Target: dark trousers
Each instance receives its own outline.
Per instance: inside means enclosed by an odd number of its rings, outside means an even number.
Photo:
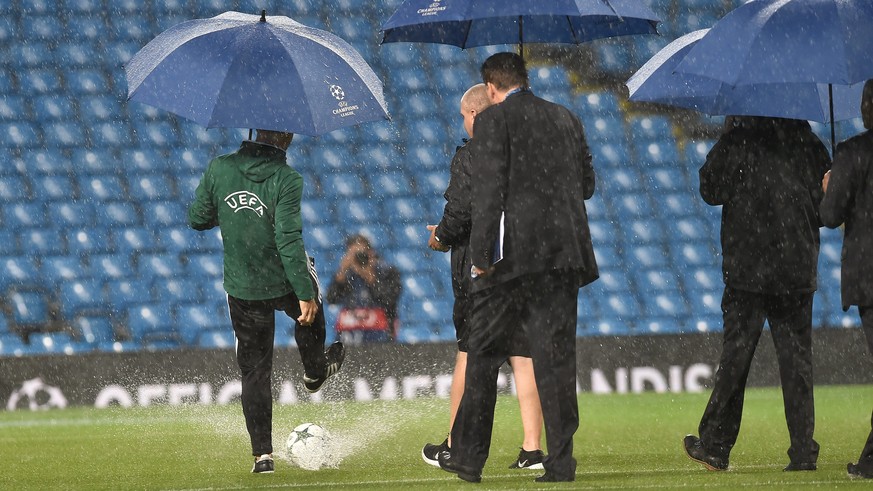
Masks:
[[[873,473],[873,416],[871,416],[871,431],[859,458],[857,465],[861,467],[865,472]],[[863,328],[871,355],[873,355],[873,306],[859,308]]]
[[[321,302],[314,323],[309,326],[301,326],[296,320],[301,313],[298,299],[293,292],[275,299],[251,301],[228,296],[230,315],[236,338],[236,358],[242,377],[242,388],[241,401],[247,429],[251,440],[252,454],[256,456],[272,453],[272,398],[271,381],[275,326],[275,311],[282,311],[295,320],[295,338],[305,373],[313,377],[323,376],[326,365],[324,352],[325,330],[325,320]]]
[[[573,458],[573,437],[579,421],[576,391],[576,363],[575,334],[578,288],[575,276],[564,272],[552,272],[521,277],[472,295],[465,389],[452,430],[452,457],[462,464],[479,469],[483,468],[489,454],[497,391],[498,368],[507,361],[520,325],[529,342],[543,414],[548,445],[548,455],[544,463],[545,469],[559,478],[570,479],[574,478],[576,462]]]
[[[785,413],[791,444],[788,454],[792,463],[816,463],[820,445],[813,439],[814,425],[813,373],[811,339],[813,294],[777,296],[747,292],[725,287],[722,305],[724,320],[723,346],[711,396],[699,426],[699,435],[707,451],[727,459],[736,441],[740,429],[746,384],[753,357],[766,319],[769,323],[778,361]]]

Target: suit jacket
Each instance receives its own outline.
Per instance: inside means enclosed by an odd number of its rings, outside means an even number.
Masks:
[[[505,213],[504,255],[487,277],[473,279],[473,292],[500,284],[522,275],[560,270],[576,272],[580,286],[590,283],[599,277],[590,235],[585,200],[593,196],[595,176],[581,121],[567,109],[534,96],[529,90],[511,94],[504,102],[490,107],[476,117],[475,136],[471,143],[472,167],[472,223],[470,244],[472,264],[487,270],[494,262],[495,242],[498,236],[501,213]]]
[[[842,305],[845,310],[852,305],[864,307],[873,307],[873,131],[867,131],[841,143],[836,147],[834,160],[827,192],[821,204],[820,211],[824,225],[833,228],[845,223],[845,232],[843,240],[841,274]]]
[[[469,148],[466,144],[459,147],[451,162],[449,184],[444,194],[446,200],[443,215],[437,227],[437,234],[442,244],[451,247],[451,267],[453,292],[456,298],[466,295],[469,291],[471,262],[468,254],[471,223],[471,157]]]
[[[820,220],[817,212],[822,198],[821,179],[830,165],[827,149],[805,121],[765,118],[747,118],[746,122],[724,134],[708,154],[706,162],[700,170],[700,194],[709,205],[722,205],[721,239],[723,260],[723,276],[725,285],[738,290],[775,295],[810,293],[816,290]]]

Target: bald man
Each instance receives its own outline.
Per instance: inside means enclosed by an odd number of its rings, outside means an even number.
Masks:
[[[437,226],[429,225],[430,237],[428,245],[432,250],[451,253],[452,282],[454,298],[453,320],[455,327],[458,347],[450,397],[450,429],[453,423],[464,391],[467,353],[469,291],[471,280],[470,272],[472,264],[468,252],[469,236],[471,228],[471,196],[470,187],[472,159],[466,144],[458,147],[450,168],[450,183],[444,195],[446,202],[442,219]],[[518,457],[509,467],[513,469],[544,469],[542,464],[544,457],[540,444],[543,420],[538,393],[534,378],[533,366],[526,337],[519,329],[519,336],[514,341],[510,364],[513,370],[525,437]],[[485,84],[477,84],[466,91],[460,102],[460,111],[466,133],[472,140],[474,122],[477,115],[491,104]],[[426,444],[422,450],[422,458],[428,464],[439,467],[438,454],[451,448],[449,438],[438,445]]]

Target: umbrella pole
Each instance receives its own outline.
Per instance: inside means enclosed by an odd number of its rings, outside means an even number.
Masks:
[[[519,31],[519,54],[523,61],[524,59],[523,36],[523,16],[519,15],[518,19]]]
[[[830,119],[831,133],[831,152],[833,157],[835,149],[835,129],[834,114],[833,91],[832,84],[828,84],[829,102]]]
[[[250,127],[249,132],[248,140],[250,141],[252,140],[253,132],[253,131]]]

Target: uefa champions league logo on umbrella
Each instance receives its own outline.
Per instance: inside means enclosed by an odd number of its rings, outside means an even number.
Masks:
[[[417,10],[417,13],[424,17],[425,16],[429,16],[436,15],[440,12],[444,11],[448,8],[440,4],[441,0],[434,0],[428,7]]]
[[[341,86],[337,85],[332,85],[329,87],[331,95],[336,99],[336,100],[341,101],[345,98],[345,94]]]
[[[330,84],[329,89],[331,96],[335,98],[338,102],[338,109],[332,110],[332,115],[339,116],[342,118],[355,115],[355,112],[360,109],[358,105],[351,105],[345,101],[346,95],[342,87],[336,84]]]

